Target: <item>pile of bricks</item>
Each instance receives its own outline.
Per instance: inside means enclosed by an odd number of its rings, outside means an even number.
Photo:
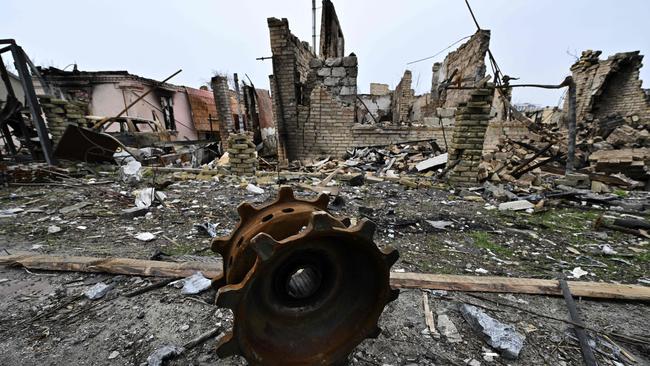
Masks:
[[[230,165],[230,170],[233,174],[250,176],[254,175],[257,167],[257,155],[255,145],[252,141],[252,136],[245,134],[230,134],[228,141],[228,150]]]
[[[456,121],[453,132],[453,137],[449,149],[449,154],[447,167],[452,167],[449,173],[449,183],[458,186],[468,186],[478,184],[479,167],[481,160],[486,131],[490,119],[491,103],[493,99],[494,89],[490,83],[486,88],[472,90],[469,102],[459,104],[456,113]]]
[[[88,121],[85,117],[88,110],[88,104],[84,102],[72,100],[65,100],[57,98],[53,96],[45,95],[39,96],[40,103],[47,120],[48,128],[55,144],[59,141],[65,130],[68,124],[72,124],[86,127]]]

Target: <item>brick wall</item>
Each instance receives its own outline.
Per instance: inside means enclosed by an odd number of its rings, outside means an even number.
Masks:
[[[455,86],[473,86],[485,76],[486,72],[485,58],[489,46],[490,38],[490,30],[479,30],[465,43],[456,50],[448,54],[443,63],[440,69],[440,81],[445,80],[450,77],[454,70],[458,70],[452,81]],[[447,90],[443,107],[455,107],[459,104],[468,101],[471,91],[469,90]]]
[[[605,118],[612,113],[618,113],[625,117],[635,115],[646,118],[650,118],[650,105],[645,95],[639,75],[643,57],[638,51],[633,52],[619,53],[611,56],[606,60],[599,60],[600,51],[587,50],[582,53],[581,58],[570,68],[577,86],[576,111],[578,122],[600,118]],[[568,101],[564,102],[566,111]]]
[[[394,144],[412,141],[427,140],[431,140],[435,139],[439,146],[444,147],[444,136],[446,136],[447,142],[451,141],[451,137],[454,129],[449,127],[444,127],[444,134],[442,127],[411,126],[401,126],[379,127],[358,124],[352,127],[352,146],[358,147],[386,145]]]
[[[496,151],[500,138],[508,138],[514,140],[524,140],[531,139],[535,140],[538,136],[529,130],[527,126],[523,122],[517,121],[499,121],[491,120],[487,128],[485,135],[485,141],[483,147],[484,153]]]
[[[449,150],[449,156],[447,166],[451,168],[449,175],[449,183],[453,185],[462,186],[473,185],[478,182],[478,169],[481,161],[486,132],[490,118],[491,104],[494,93],[494,88],[479,89],[472,90],[470,96],[470,100],[466,103],[459,104],[456,114],[456,120],[451,144]]]
[[[230,132],[234,130],[234,122],[227,76],[214,76],[211,80],[211,86],[213,90],[214,98],[219,116],[218,120],[220,137],[224,151],[228,148],[229,138]]]
[[[287,19],[268,18],[267,22],[270,30],[270,40],[273,57],[273,65],[272,88],[278,145],[278,159],[282,165],[288,160],[301,159],[295,147],[304,145],[301,130],[298,121],[299,105],[308,105],[305,89],[308,75],[310,70],[309,63],[315,57],[308,44],[302,42],[290,32],[289,25]]]
[[[402,78],[393,93],[392,107],[393,113],[393,123],[396,124],[408,123],[409,117],[410,107],[414,99],[414,92],[411,88],[412,80],[412,71],[406,70]]]

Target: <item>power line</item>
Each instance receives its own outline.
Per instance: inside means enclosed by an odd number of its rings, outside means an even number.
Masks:
[[[469,38],[473,35],[469,35],[462,38],[453,43],[432,56],[409,62],[406,64],[408,65],[423,61],[434,58],[444,52],[450,48],[463,41]]]

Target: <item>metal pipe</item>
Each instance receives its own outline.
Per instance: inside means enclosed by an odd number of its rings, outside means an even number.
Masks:
[[[312,38],[314,54],[318,54],[316,47],[316,0],[312,0]]]

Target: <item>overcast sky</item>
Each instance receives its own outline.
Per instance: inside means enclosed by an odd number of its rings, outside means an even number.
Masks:
[[[170,0],[76,0],[0,0],[0,38],[15,38],[37,64],[62,68],[76,62],[81,70],[127,70],[132,73],[161,80],[181,67],[184,71],[170,82],[197,87],[210,79],[213,72],[248,74],[258,88],[268,88],[268,76],[271,72],[271,60],[255,61],[255,57],[270,56],[267,17],[288,18],[292,32],[304,41],[311,41],[311,0],[174,1]],[[600,49],[605,56],[618,52],[639,50],[646,55],[650,54],[650,0],[470,0],[481,27],[492,31],[491,48],[504,74],[522,78],[519,82],[558,84],[569,72],[569,67],[583,49]],[[359,58],[359,92],[368,92],[370,82],[381,82],[395,86],[406,68],[413,70],[413,86],[418,93],[427,92],[431,81],[431,66],[434,61],[442,61],[449,50],[430,60],[407,66],[408,62],[433,55],[476,30],[463,0],[334,0],[345,37],[346,53],[354,52]],[[545,105],[556,105],[560,95],[555,91],[520,89],[514,93],[514,102],[529,102]],[[641,79],[650,79],[650,66],[642,69]]]

